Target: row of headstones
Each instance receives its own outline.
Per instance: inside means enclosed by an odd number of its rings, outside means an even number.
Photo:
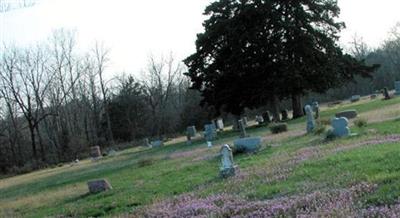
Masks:
[[[389,92],[388,88],[384,88],[382,93],[385,100],[391,99],[392,97]],[[400,95],[400,81],[395,81],[395,95]],[[350,98],[351,103],[352,102],[356,102],[360,100],[361,98],[361,96],[359,95],[355,95]],[[369,97],[372,99],[376,99],[378,96],[378,94],[373,94]]]

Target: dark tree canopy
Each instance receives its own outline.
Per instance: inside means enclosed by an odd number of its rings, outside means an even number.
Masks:
[[[203,96],[203,102],[215,107],[237,115],[241,114],[245,107],[252,108],[264,105],[274,98],[285,98],[294,95],[303,95],[309,91],[323,92],[330,88],[337,87],[353,79],[355,75],[370,76],[377,66],[367,66],[363,63],[344,53],[337,44],[339,32],[345,27],[344,23],[335,21],[341,11],[334,0],[220,0],[213,3],[206,8],[205,13],[209,17],[204,23],[205,32],[198,35],[196,43],[196,52],[190,56],[184,61],[188,68],[186,75],[190,77],[193,89],[200,90]]]

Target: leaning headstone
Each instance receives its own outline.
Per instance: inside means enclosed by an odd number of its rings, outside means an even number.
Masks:
[[[222,118],[218,118],[220,119],[217,119],[216,126],[217,124],[217,129],[221,131],[223,131],[224,127],[223,119]]]
[[[210,142],[216,139],[217,135],[216,129],[214,125],[212,124],[208,124],[204,126],[204,137],[206,140],[206,141]]]
[[[249,138],[244,138],[238,139],[234,141],[234,149],[239,152],[250,153],[252,153],[256,152],[260,149],[262,141],[261,137],[252,137],[254,138],[247,137]]]
[[[314,112],[315,116],[315,119],[319,119],[320,110],[319,105],[320,104],[316,101],[315,100],[312,104],[312,108]]]
[[[390,92],[389,94],[388,88],[385,87],[383,91],[384,99],[387,100],[391,99]]]
[[[221,157],[220,177],[225,178],[236,175],[235,174],[235,169],[237,168],[234,164],[233,160],[233,156],[232,151],[229,145],[225,144],[226,145],[223,145],[220,151]]]
[[[264,123],[264,119],[263,116],[258,115],[255,117],[255,121],[259,124],[257,125],[262,125]]]
[[[94,146],[90,148],[90,155],[92,159],[97,159],[102,157],[102,155],[101,151],[100,146]]]
[[[396,81],[395,84],[395,95],[400,95],[400,81]]]
[[[99,179],[101,180],[95,180],[87,182],[88,188],[90,193],[93,194],[106,191],[112,189],[112,187],[108,181],[104,179]]]
[[[271,113],[268,111],[266,111],[262,116],[264,120],[265,123],[268,124],[272,122]]]
[[[245,120],[239,120],[239,121],[240,137],[243,138],[247,137],[246,128],[244,121]]]
[[[197,133],[196,128],[195,126],[190,126],[186,128],[188,129],[187,130],[186,134],[187,138],[187,143],[190,144],[191,144],[191,142],[192,138],[196,136]]]
[[[307,132],[309,133],[313,131],[315,127],[315,122],[312,109],[310,105],[306,105],[305,108],[305,112],[307,116]]]
[[[286,110],[282,110],[281,113],[282,117],[282,121],[288,120],[288,115],[289,117],[288,112],[289,114],[288,110],[284,109]]]
[[[342,111],[338,113],[335,114],[336,119],[337,118],[344,117],[348,119],[352,119],[357,117],[357,111],[355,110],[345,110],[347,111]]]
[[[350,130],[348,126],[349,122],[346,117],[341,117],[339,118],[333,118],[331,122],[332,128],[333,128],[333,132],[332,132],[334,136],[339,137],[345,137],[350,135]]]
[[[351,97],[351,102],[355,102],[360,101],[361,97],[360,95],[355,95]]]
[[[151,144],[152,148],[158,148],[163,146],[164,144],[162,140],[154,140],[156,141],[152,141]]]

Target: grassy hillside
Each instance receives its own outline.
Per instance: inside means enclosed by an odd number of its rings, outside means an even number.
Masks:
[[[400,97],[387,101],[366,99],[353,104],[348,103],[329,108],[323,106],[322,119],[329,119],[339,110],[358,109],[360,117],[368,121],[368,126],[360,128],[352,125],[352,131],[358,133],[357,136],[331,141],[324,140],[324,135],[305,134],[305,118],[289,121],[289,131],[275,136],[265,127],[252,127],[247,132],[253,136],[262,136],[264,141],[261,151],[253,155],[236,155],[234,159],[240,170],[234,178],[224,179],[219,178],[219,163],[218,152],[221,145],[225,143],[231,143],[239,134],[228,130],[220,135],[213,148],[209,149],[200,137],[191,146],[186,145],[183,138],[175,139],[160,149],[134,148],[122,151],[113,157],[108,157],[96,162],[84,160],[79,163],[40,171],[0,180],[0,217],[22,216],[27,217],[62,216],[82,217],[113,216],[198,216],[202,215],[217,216],[254,216],[262,214],[272,216],[292,216],[296,215],[327,216],[367,216],[396,214],[400,209],[398,202],[400,194],[400,121]],[[112,185],[114,190],[89,196],[86,181],[105,177]]]

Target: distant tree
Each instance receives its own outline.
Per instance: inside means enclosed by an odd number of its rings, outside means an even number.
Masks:
[[[204,22],[205,32],[198,35],[196,43],[196,52],[184,60],[189,69],[186,75],[190,77],[193,89],[201,90],[203,102],[236,115],[240,115],[246,107],[251,108],[262,106],[271,101],[276,115],[278,110],[277,105],[279,99],[292,98],[294,117],[303,116],[301,96],[310,91],[319,92],[324,92],[330,88],[337,87],[349,80],[353,80],[355,75],[369,76],[377,66],[366,66],[349,55],[344,54],[337,44],[338,34],[345,24],[336,21],[340,11],[336,1],[332,0],[279,0],[259,1],[245,0],[241,1],[233,0],[219,0],[206,7],[205,14],[210,17]]]

